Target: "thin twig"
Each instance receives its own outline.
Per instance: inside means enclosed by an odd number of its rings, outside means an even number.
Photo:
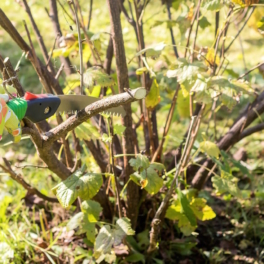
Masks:
[[[92,15],[93,1],[94,0],[90,0],[89,12],[88,21],[87,28],[89,31],[91,22]]]
[[[64,64],[62,63],[58,71],[55,76],[55,79],[58,79],[62,72],[64,68]]]
[[[34,31],[35,35],[39,45],[42,52],[43,57],[45,61],[46,65],[48,65],[49,69],[52,73],[55,73],[54,66],[53,68],[52,62],[51,64],[49,59],[48,61],[48,54],[46,46],[44,43],[43,39],[37,26],[37,24],[36,24],[30,9],[26,0],[22,0],[24,9],[25,9],[26,13],[27,13]]]
[[[67,11],[64,7],[64,5],[59,1],[61,0],[56,0],[59,4],[63,11],[74,24],[76,23],[74,19],[72,17]]]
[[[53,55],[53,52],[56,46],[57,38],[58,40],[58,35],[57,35],[54,42],[52,49],[48,58],[48,60],[46,64],[46,68],[50,63],[50,61]]]
[[[188,49],[189,48],[189,44],[192,30],[196,17],[197,17],[197,13],[200,8],[198,5],[193,16],[190,26],[188,34],[186,46],[184,56],[184,58],[186,58]]]
[[[167,116],[163,132],[162,140],[154,154],[152,158],[152,162],[155,162],[157,158],[159,158],[162,152],[163,145],[165,141],[165,139],[167,135],[168,134],[172,119],[173,115],[177,100],[178,92],[180,88],[180,84],[179,86],[178,84],[174,94],[171,105],[169,112]]]
[[[78,35],[79,52],[80,60],[80,86],[81,94],[83,94],[83,85],[84,87],[83,80],[83,57],[82,46],[82,42],[80,28],[80,24],[79,22],[77,10],[75,2],[74,1],[76,0],[73,0],[68,1],[68,2],[71,7],[72,4],[74,12],[76,24]]]
[[[227,52],[232,45],[233,43],[240,34],[244,28],[250,18],[253,13],[255,9],[255,7],[253,7],[250,11],[248,16],[243,25],[239,30],[235,37],[233,39],[228,46],[224,51],[225,52]]]
[[[49,197],[43,194],[37,189],[33,187],[24,180],[19,174],[15,173],[11,167],[10,163],[8,162],[6,158],[3,158],[3,160],[5,164],[5,166],[1,165],[0,166],[3,170],[4,171],[10,175],[10,177],[18,183],[22,185],[28,192],[32,193],[45,200],[54,203],[58,203],[59,201],[55,198]]]
[[[108,120],[109,128],[109,132],[112,139],[110,142],[110,147],[111,161],[110,163],[112,172],[113,172],[115,180],[116,194],[117,204],[118,208],[119,218],[122,218],[122,213],[121,209],[120,196],[118,185],[118,180],[115,169],[114,160],[113,142],[114,133],[113,130],[113,122],[111,117],[109,117]]]
[[[243,74],[239,76],[237,80],[242,79],[243,78],[256,69],[262,66],[263,64],[264,66],[264,62],[262,62],[260,63],[249,70]]]
[[[176,58],[179,58],[178,50],[177,49],[175,40],[173,32],[173,28],[172,27],[168,28],[170,29],[171,38],[173,46],[173,48]],[[166,4],[168,16],[169,21],[173,20],[171,18],[170,3],[171,2],[167,1]]]
[[[164,213],[164,212],[167,208],[175,187],[176,183],[176,182],[181,171],[184,160],[188,150],[191,139],[191,137],[196,119],[197,118],[196,116],[192,116],[192,118],[189,130],[184,149],[183,154],[177,166],[175,174],[169,190],[168,191],[164,199],[160,205],[155,215],[151,225],[152,227],[150,233],[150,244],[148,248],[147,253],[150,254],[154,252],[156,250],[157,246],[157,242],[158,237],[159,227],[162,221],[161,217]]]

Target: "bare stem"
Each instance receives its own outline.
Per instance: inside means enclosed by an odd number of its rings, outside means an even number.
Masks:
[[[81,94],[83,94],[83,85],[84,87],[83,80],[83,59],[82,46],[82,42],[80,29],[80,25],[79,21],[78,14],[75,2],[74,1],[76,0],[71,0],[73,1],[68,1],[69,5],[72,5],[74,11],[76,24],[78,35],[79,52],[80,60],[80,84]]]
[[[188,154],[187,151],[189,147],[191,141],[191,137],[194,127],[195,129],[194,124],[196,120],[197,116],[192,116],[192,118],[188,134],[186,141],[185,146],[182,157],[176,169],[175,175],[171,184],[170,188],[167,193],[164,199],[160,205],[151,224],[152,227],[150,233],[150,244],[148,249],[147,252],[149,254],[153,253],[156,249],[157,242],[159,230],[159,227],[162,221],[162,215],[164,215],[166,210],[167,210],[168,205],[176,184],[176,182],[181,171],[184,160],[186,155]]]

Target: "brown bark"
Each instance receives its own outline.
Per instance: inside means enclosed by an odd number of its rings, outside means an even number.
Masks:
[[[120,17],[119,4],[119,0],[107,0],[110,16],[111,26],[111,30],[112,36],[117,69],[117,75],[119,91],[120,93],[124,91],[124,88],[129,88],[128,70],[126,60],[124,44]],[[135,209],[138,207],[139,199],[139,189],[137,185],[133,183],[128,184],[127,191],[127,212],[128,216],[131,220],[132,226],[135,227],[136,225],[138,214],[138,210]],[[123,138],[124,154],[134,154],[133,134],[132,121],[132,113],[130,104],[125,104],[124,108],[126,112],[126,115],[123,120],[123,123],[126,127]],[[129,164],[130,157],[125,156],[124,161],[126,182],[129,180],[130,176],[133,172],[133,168]]]

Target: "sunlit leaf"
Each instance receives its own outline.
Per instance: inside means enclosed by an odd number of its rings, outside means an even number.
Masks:
[[[212,179],[213,186],[218,194],[230,193],[232,195],[236,197],[238,197],[241,195],[240,190],[237,185],[237,179],[230,174],[224,171],[221,171],[221,177],[219,176],[214,176]]]
[[[124,131],[125,131],[126,127],[121,124],[115,124],[114,127],[114,134],[121,136],[122,136]]]
[[[150,164],[149,159],[145,156],[141,154],[139,154],[139,156],[138,154],[134,160],[134,158],[129,160],[130,165],[132,166],[134,170],[138,171],[140,169],[144,169],[148,168]]]
[[[81,207],[82,212],[84,212],[87,217],[88,221],[92,223],[93,222],[95,222],[96,223],[99,219],[100,214],[102,210],[102,208],[98,202],[90,200],[87,200],[82,202]]]
[[[177,100],[177,105],[176,105],[178,113],[179,113],[180,117],[186,118],[190,116],[190,101],[189,92],[188,95],[185,97],[183,94],[182,88],[180,91],[179,89]]]
[[[158,170],[158,172],[161,172],[166,169],[165,168],[164,164],[155,162],[152,162],[150,165],[151,168],[155,170]]]
[[[179,83],[182,83],[186,81],[195,81],[195,79],[198,73],[203,72],[207,70],[207,68],[202,62],[196,61],[193,63],[189,63],[186,59],[182,58],[180,59],[178,59],[177,64],[178,67],[176,69],[168,70],[166,75],[169,78],[177,77]]]
[[[136,71],[137,76],[138,75],[142,75],[144,72],[148,72],[148,69],[145,67],[141,67],[143,68],[138,68]]]
[[[134,56],[139,56],[145,53],[146,57],[150,57],[154,59],[158,58],[163,50],[167,45],[162,42],[161,43],[155,44],[142,50],[135,54],[137,55]]]
[[[115,229],[113,232],[114,239],[114,243],[117,245],[121,243],[123,238],[127,235],[134,235],[135,233],[136,232],[132,229],[130,219],[129,219],[125,217],[117,220]]]
[[[137,184],[143,188],[149,193],[152,195],[158,192],[163,185],[163,181],[161,177],[159,177],[157,173],[153,168],[149,167],[148,169],[144,170],[140,173],[136,172],[134,174],[130,175],[131,179]]]
[[[94,248],[94,257],[97,259],[103,254],[111,253],[111,250],[114,243],[114,239],[113,232],[110,226],[108,225],[106,225],[101,228],[97,237],[96,238]]]
[[[99,258],[103,260],[104,258],[107,262],[106,256],[108,255],[108,257],[112,255],[115,255],[113,251],[112,252],[112,247],[120,244],[124,238],[128,235],[134,235],[135,232],[133,231],[131,227],[130,220],[127,218],[121,218],[117,220],[116,224],[113,229],[108,225],[103,226],[100,230],[98,236],[96,237],[94,249],[94,256],[99,262]]]
[[[221,0],[209,0],[205,1],[203,8],[204,6],[204,9],[211,11],[218,11],[224,6]]]
[[[204,141],[200,143],[199,147],[200,151],[205,153],[210,156],[217,158],[219,157],[220,153],[220,151],[218,147],[215,143],[208,141]]]
[[[99,190],[103,182],[102,177],[100,174],[90,173],[84,173],[81,171],[77,171],[55,187],[53,189],[56,194],[57,197],[62,206],[67,208],[68,207],[75,201],[78,196],[82,199],[87,200],[91,199]]]
[[[196,217],[198,219],[202,221],[209,220],[215,218],[216,215],[215,214],[211,207],[210,208],[207,204],[206,206],[206,200],[202,198],[194,198],[190,204],[190,206]]]
[[[195,216],[190,206],[190,203],[184,193],[178,188],[177,190],[178,198],[179,202],[181,206],[181,213],[183,213],[188,219],[192,226],[196,226],[196,221]]]
[[[208,66],[219,65],[220,63],[220,57],[217,55],[215,55],[215,50],[213,48],[209,48],[207,53],[205,57],[206,58],[205,62]]]
[[[67,224],[67,229],[69,230],[73,230],[81,226],[84,218],[84,213],[82,212],[80,212],[74,215],[74,216],[70,218],[69,222]]]
[[[247,7],[253,4],[255,4],[259,3],[259,0],[231,0],[232,2],[239,5],[243,7]]]
[[[92,139],[99,139],[100,137],[100,135],[96,128],[93,126],[88,122],[83,122],[83,123],[76,127],[75,132],[77,137],[81,140],[88,140],[88,141]]]
[[[178,222],[178,226],[183,234],[187,236],[188,236],[198,227],[196,226],[192,226],[190,222],[184,213],[182,213],[182,208],[179,200],[177,200],[167,209],[165,217],[172,220],[177,220]]]
[[[151,109],[155,107],[160,101],[160,93],[159,86],[156,80],[157,79],[153,79],[152,85],[150,91],[145,99],[146,103],[146,107]]]
[[[84,79],[84,84],[89,88],[96,86],[94,85],[99,85],[102,87],[106,87],[114,85],[115,83],[114,79],[109,75],[103,72],[101,68],[97,66],[94,66],[85,71],[84,75],[83,73]]]
[[[103,142],[107,143],[112,141],[112,137],[108,135],[105,133],[104,132],[101,138]]]

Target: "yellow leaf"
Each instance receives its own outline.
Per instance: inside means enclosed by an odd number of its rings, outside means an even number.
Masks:
[[[140,182],[142,189],[146,187],[148,183],[148,180],[146,179],[142,180]]]
[[[193,198],[192,202],[190,204],[191,208],[193,211],[195,215],[199,220],[203,221],[212,219],[216,216],[212,208],[207,205],[206,204],[206,200],[202,198]]]
[[[159,105],[160,99],[160,95],[159,86],[155,78],[152,83],[152,85],[149,93],[146,98],[146,107],[149,108],[154,108],[158,103]]]
[[[220,151],[218,147],[215,143],[208,141],[204,141],[202,142],[201,142],[199,147],[201,152],[203,152],[210,156],[212,156],[218,158],[220,154]]]
[[[215,57],[215,53],[213,48],[209,48],[207,53],[206,55],[206,59],[205,63],[209,66],[214,65],[214,61],[216,65],[219,65],[220,63],[220,58],[217,54],[216,56],[216,60]]]
[[[181,89],[178,94],[177,103],[177,110],[181,118],[186,118],[190,116],[190,110],[189,103],[190,101],[189,92],[187,96],[188,97],[184,96],[183,90]]]

